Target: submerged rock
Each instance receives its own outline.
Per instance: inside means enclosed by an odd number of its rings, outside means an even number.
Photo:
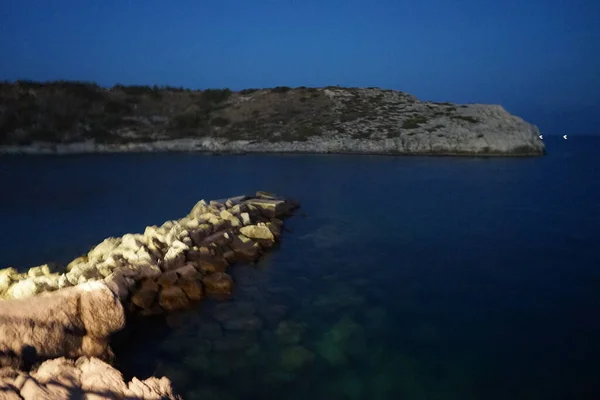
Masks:
[[[223,272],[216,272],[209,275],[205,276],[202,280],[207,295],[211,296],[215,296],[230,295],[232,292],[233,281],[230,275]]]
[[[261,319],[254,315],[249,315],[247,316],[241,316],[228,320],[224,322],[223,327],[228,330],[241,330],[256,331],[261,329],[263,325]]]
[[[280,360],[282,368],[286,370],[295,370],[303,368],[312,363],[315,359],[315,355],[304,347],[297,345],[284,348],[282,351]]]
[[[259,314],[268,325],[274,326],[278,324],[287,314],[289,310],[287,306],[280,304],[271,304],[260,308],[258,311]]]
[[[345,315],[338,320],[316,345],[319,355],[329,362],[331,365],[338,366],[345,364],[349,361],[348,357],[354,354],[356,344],[363,345],[366,349],[366,343],[364,340],[364,333],[361,327],[356,323],[354,319],[347,315]]]
[[[300,342],[302,335],[306,328],[303,324],[293,321],[286,321],[288,320],[280,322],[275,332],[277,338],[280,342],[288,344],[295,344]]]

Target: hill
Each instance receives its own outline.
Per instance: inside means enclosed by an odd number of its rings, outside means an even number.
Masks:
[[[306,152],[475,155],[542,155],[545,151],[537,128],[495,105],[441,103],[422,101],[404,92],[374,88],[345,88],[341,87],[248,89],[234,93],[227,89],[187,90],[182,88],[117,85],[111,88],[103,88],[93,83],[64,81],[50,82],[17,81],[0,83],[0,152],[81,152],[177,150],[181,151],[238,152]]]

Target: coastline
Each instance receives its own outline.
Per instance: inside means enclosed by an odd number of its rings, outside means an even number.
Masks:
[[[312,139],[301,142],[262,142],[246,140],[231,141],[215,138],[203,138],[201,139],[178,139],[147,142],[135,142],[115,144],[102,144],[91,141],[59,144],[44,142],[40,142],[29,145],[10,145],[0,146],[0,155],[74,155],[97,154],[142,153],[193,153],[214,155],[225,154],[299,154],[375,155],[396,156],[437,156],[460,157],[534,157],[546,155],[546,147],[499,145],[494,150],[487,146],[482,146],[475,142],[468,147],[468,143],[461,143],[454,146],[435,146],[411,148],[410,143],[397,139],[375,140],[347,139],[332,140]]]

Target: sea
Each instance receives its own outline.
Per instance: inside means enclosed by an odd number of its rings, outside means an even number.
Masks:
[[[168,376],[184,399],[600,399],[600,137],[571,136],[567,139],[545,136],[548,155],[535,158],[409,157],[354,155],[211,155],[172,153],[55,156],[0,156],[0,266],[24,268],[49,262],[67,263],[107,237],[143,231],[145,227],[185,216],[199,199],[217,199],[264,190],[301,201],[302,208],[287,221],[280,243],[255,264],[231,267],[236,286],[232,299],[225,301],[206,300],[187,311],[167,316],[131,320],[126,339],[115,344],[116,365],[126,377]]]

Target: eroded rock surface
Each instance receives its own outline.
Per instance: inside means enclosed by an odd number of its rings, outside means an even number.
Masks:
[[[0,368],[0,398],[5,399],[32,400],[113,399],[142,399],[147,400],[182,399],[174,391],[169,380],[164,377],[159,379],[152,377],[142,381],[136,378],[126,384],[120,372],[104,362],[96,358],[83,357],[76,360],[61,358],[45,361],[35,371],[28,373],[11,368]]]
[[[9,365],[18,366],[24,363],[32,363],[39,359],[45,359],[65,356],[74,358],[82,356],[94,356],[110,360],[111,353],[108,343],[109,335],[125,327],[125,315],[123,307],[117,295],[103,282],[92,282],[30,298],[0,301],[0,355],[0,365]]]

